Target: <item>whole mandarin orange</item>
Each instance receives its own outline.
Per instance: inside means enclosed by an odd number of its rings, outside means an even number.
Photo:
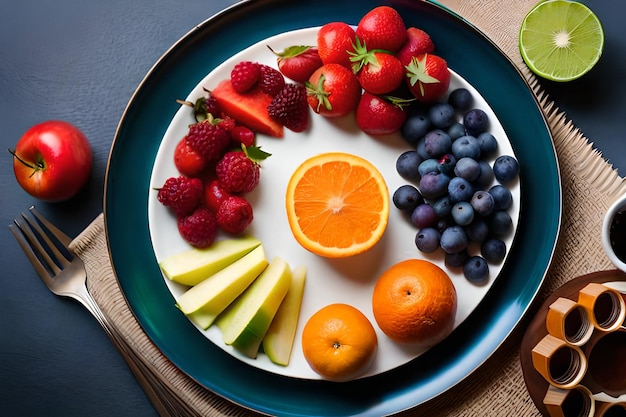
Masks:
[[[328,305],[320,309],[309,318],[303,330],[302,337],[302,347],[304,356],[308,363],[315,372],[326,379],[336,381],[344,381],[356,378],[366,371],[374,359],[377,349],[377,337],[374,327],[366,316],[356,308],[347,304],[338,303]]]
[[[393,265],[380,276],[374,287],[372,299],[373,314],[380,329],[392,340],[405,343],[416,343],[426,346],[431,346],[439,342],[449,335],[454,326],[457,307],[457,299],[456,290],[451,280],[445,271],[430,261],[415,259],[408,259]]]

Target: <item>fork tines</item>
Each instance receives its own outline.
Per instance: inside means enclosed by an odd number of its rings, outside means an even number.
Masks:
[[[32,206],[28,212],[23,212],[20,217],[14,219],[14,223],[8,226],[11,231],[29,260],[34,266],[41,278],[46,280],[57,274],[70,263],[72,256],[67,249],[67,245],[71,242],[70,238],[53,225],[46,219]]]

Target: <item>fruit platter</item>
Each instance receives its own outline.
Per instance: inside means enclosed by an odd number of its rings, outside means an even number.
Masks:
[[[446,266],[443,250],[422,252],[415,246],[416,232],[419,237],[432,221],[418,218],[410,222],[408,210],[391,206],[382,239],[368,251],[341,259],[318,255],[300,246],[288,224],[288,210],[294,203],[284,202],[289,179],[303,161],[320,154],[339,152],[364,158],[380,171],[385,187],[384,194],[399,196],[396,190],[419,182],[416,175],[408,179],[397,172],[397,161],[403,153],[414,150],[399,131],[384,135],[370,135],[355,127],[354,114],[333,118],[315,114],[306,103],[305,110],[310,112],[306,130],[297,132],[284,127],[282,138],[257,133],[254,145],[272,155],[258,162],[260,179],[252,191],[242,193],[251,203],[253,218],[245,229],[221,233],[216,239],[236,240],[238,236],[254,237],[261,243],[268,261],[278,256],[292,266],[306,267],[306,280],[296,333],[290,361],[279,367],[262,354],[246,355],[222,341],[219,313],[215,327],[195,320],[202,332],[217,345],[250,365],[286,376],[318,379],[319,375],[312,371],[303,358],[300,336],[305,322],[314,312],[331,303],[345,303],[356,307],[375,324],[371,306],[372,291],[379,275],[394,264],[411,258],[421,258],[437,264],[449,275],[458,295],[453,327],[457,327],[476,307],[497,279],[504,262],[504,256],[489,265],[489,277],[472,281],[464,276],[463,268]],[[181,138],[189,138],[195,122],[193,109],[183,104],[166,132],[157,155],[151,181],[154,196],[148,200],[149,225],[156,258],[160,264],[169,257],[188,252],[195,242],[186,241],[181,235],[172,209],[159,202],[157,193],[170,178],[177,178],[181,175],[174,159]],[[318,33],[323,29],[316,27],[285,33],[266,39],[235,55],[206,76],[184,101],[192,102],[207,95],[207,90],[224,101],[218,86],[225,80],[231,80],[233,70],[240,62],[255,63],[277,68],[276,57],[268,48],[283,50],[293,45],[315,45]],[[421,343],[395,343],[379,330],[377,341],[378,350],[374,363],[363,375],[369,376],[390,370],[411,360],[429,347]],[[491,154],[483,152],[485,161],[492,165],[499,156],[514,154],[505,132],[492,110],[476,90],[456,74],[452,72],[449,91],[467,91],[472,98],[472,109],[483,110],[491,122],[488,132],[490,138],[498,138],[497,149]],[[511,249],[519,214],[520,186],[517,176],[506,182],[511,203],[502,214],[510,218],[511,226],[502,233],[498,241]],[[166,284],[179,304],[184,293],[189,291],[189,283],[165,278]],[[423,181],[418,185],[425,196],[432,196],[427,183]],[[490,188],[499,182],[490,176],[484,190]],[[457,111],[456,119],[461,120],[468,109]],[[216,209],[218,226],[223,224],[220,210]],[[447,92],[438,96],[440,103],[448,100]],[[446,238],[454,230],[442,231],[443,245]],[[444,203],[453,210],[445,191]],[[204,182],[219,187],[212,178]],[[254,103],[263,102],[254,92]],[[417,171],[419,163],[413,162],[412,170]],[[221,181],[230,189],[229,178]],[[268,110],[262,107],[257,110],[261,115]],[[450,148],[461,143],[459,137]],[[361,206],[358,218],[365,215]],[[344,234],[356,233],[353,227]],[[473,181],[476,192],[481,187]],[[225,163],[217,162],[217,170]],[[450,177],[462,180],[451,172]],[[465,161],[458,150],[455,154]],[[370,124],[375,117],[369,114]],[[434,133],[443,132],[433,127]],[[437,160],[443,156],[435,153]],[[290,81],[286,85],[298,85]],[[242,100],[237,94],[234,100]],[[451,152],[447,158],[455,158]],[[428,157],[428,163],[436,160]]]
[[[440,126],[428,141],[409,137],[407,122],[392,128],[371,122],[376,118],[353,106],[343,114],[327,116],[320,107],[328,97],[314,91],[330,73],[293,83],[284,73],[287,84],[303,86],[301,92],[284,93],[305,99],[307,121],[302,122],[302,109],[284,119],[272,118],[282,130],[261,128],[229,106],[240,92],[224,90],[225,79],[233,86],[250,71],[243,62],[279,69],[276,53],[294,45],[314,45],[321,28],[333,19],[313,13],[314,18],[262,28],[243,39],[233,37],[227,48],[206,50],[215,40],[210,33],[226,36],[257,12],[272,22],[294,7],[310,10],[312,4],[283,5],[276,14],[254,2],[229,8],[186,36],[152,69],[132,99],[118,130],[107,172],[105,211],[109,246],[116,274],[133,312],[154,342],[175,365],[207,388],[246,407],[272,414],[319,415],[320,401],[343,415],[387,414],[415,406],[447,391],[483,363],[511,333],[534,298],[551,260],[560,224],[560,182],[551,139],[532,93],[512,64],[476,31],[437,6],[426,3],[408,6],[390,2],[408,27],[419,27],[433,39],[437,56],[447,60],[449,78],[424,108],[433,109],[436,101],[453,107],[455,121]],[[381,205],[373,211],[379,216],[364,249],[353,243],[342,249],[319,249],[320,240],[299,223],[304,216],[299,201],[303,179],[319,168],[316,158],[329,157],[367,172],[378,186],[371,196],[382,196]],[[198,206],[181,215],[177,194],[166,186],[194,165],[176,162],[184,139],[198,123],[197,99],[213,95],[221,99],[220,119],[232,119],[237,127],[252,127],[253,141],[245,130],[229,138],[230,151],[215,158],[211,179],[201,178],[203,216],[214,216],[212,230],[202,230],[190,215]],[[444,329],[431,339],[423,335],[406,341],[407,335],[387,312],[395,303],[375,295],[378,280],[408,270],[407,260],[425,262],[428,280],[450,289],[446,301],[431,302],[430,306],[447,305]],[[275,360],[285,343],[262,340],[290,292],[286,283],[253,350],[232,330],[257,281],[284,280],[301,283],[296,312],[288,359]],[[324,307],[342,305],[334,310],[362,328],[372,326],[374,347],[362,360],[368,363],[346,377],[319,367],[319,351],[309,354],[323,324],[309,324],[328,313]],[[248,270],[236,276],[252,276],[251,283],[243,284],[209,317],[199,294],[213,296],[201,287],[208,276],[193,282],[178,282],[168,274],[187,262],[167,260],[185,253],[205,252],[243,240],[252,246],[237,256],[215,255],[221,265],[211,275],[231,267]],[[469,133],[477,114],[490,120],[488,126],[474,134],[487,133],[495,143],[485,140],[484,158],[466,158],[474,145],[434,152],[444,141],[439,133],[456,123]],[[475,243],[459,257],[463,243],[452,233],[473,223],[468,214],[489,218],[488,233],[498,241],[486,249]],[[230,152],[237,153],[236,158],[255,159],[254,187],[235,190],[228,165],[220,159]],[[355,27],[368,12],[382,5],[368,2],[343,15],[348,5],[340,2],[331,7],[338,19]],[[491,177],[469,195],[461,197],[466,175],[480,170],[479,161],[489,164]],[[456,211],[451,224],[432,224],[434,202],[445,196]],[[467,50],[494,66],[488,77],[462,59]],[[431,175],[435,162],[440,175],[451,163],[451,156],[467,163],[457,163],[441,187],[442,176]],[[504,90],[514,95],[517,108],[526,109],[524,122],[501,95]],[[491,222],[494,200],[503,200],[509,200],[499,220]],[[293,398],[283,398],[280,386],[301,387]],[[364,390],[369,401],[352,399],[351,393]],[[538,162],[547,168],[540,173],[524,167]],[[141,149],[142,158],[130,164],[129,155]],[[259,115],[253,98],[246,114]],[[472,106],[465,106],[459,92],[471,97]],[[359,99],[362,88],[377,89],[359,79]],[[342,306],[350,306],[361,314],[357,319]],[[420,202],[409,207],[418,188]],[[121,210],[121,199],[134,200],[131,210],[126,202]],[[489,193],[496,183],[507,190]],[[533,239],[533,233],[549,237],[539,242]],[[410,175],[408,165],[424,170]],[[132,233],[134,245],[131,251],[127,233]],[[421,152],[419,164],[409,160]],[[121,178],[130,168],[137,174]],[[435,124],[444,116],[430,115]],[[241,72],[233,78],[234,68],[240,66]],[[267,292],[266,299],[280,290]]]

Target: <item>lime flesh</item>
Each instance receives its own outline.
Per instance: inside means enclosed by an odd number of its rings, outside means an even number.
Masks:
[[[601,23],[596,15],[586,6],[575,1],[561,0],[547,0],[536,5],[526,16],[522,23],[519,35],[519,46],[522,57],[530,69],[539,76],[554,81],[568,81],[576,79],[588,72],[598,61],[602,53],[604,42],[604,35]]]

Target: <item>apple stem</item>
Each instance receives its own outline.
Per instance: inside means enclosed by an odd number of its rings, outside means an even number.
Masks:
[[[44,168],[42,164],[39,164],[33,165],[27,162],[20,157],[16,154],[15,150],[8,148],[9,153],[16,159],[20,162],[26,166],[35,170],[39,170]]]

